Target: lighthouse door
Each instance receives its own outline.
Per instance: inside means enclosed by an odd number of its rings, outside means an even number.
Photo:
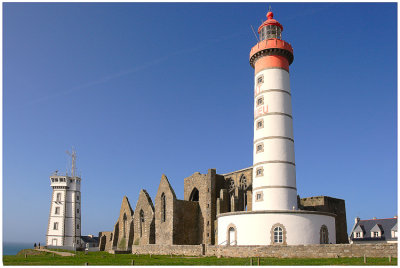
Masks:
[[[52,244],[53,246],[57,246],[57,239],[52,239]]]

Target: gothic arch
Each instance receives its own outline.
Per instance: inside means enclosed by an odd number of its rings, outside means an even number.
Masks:
[[[140,223],[139,221],[140,227],[139,225],[140,231],[140,237],[143,237],[144,233],[144,227],[145,219],[143,210],[141,208],[140,213],[140,220],[139,218]]]
[[[329,244],[329,234],[328,229],[326,225],[322,225],[320,229],[320,244]]]
[[[164,191],[161,195],[161,221],[164,222],[166,221],[166,199]]]
[[[190,195],[189,201],[197,201],[198,203],[199,199],[199,192],[197,188],[195,187],[192,191]]]

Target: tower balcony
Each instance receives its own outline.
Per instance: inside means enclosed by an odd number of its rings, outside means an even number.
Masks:
[[[254,65],[256,61],[259,57],[270,55],[277,55],[286,57],[290,66],[291,62],[292,63],[294,58],[293,53],[293,49],[290,43],[280,39],[272,38],[274,39],[269,39],[263,40],[259,42],[251,49],[250,54],[250,64],[254,69]]]

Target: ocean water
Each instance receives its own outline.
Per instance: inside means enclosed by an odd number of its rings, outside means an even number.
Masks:
[[[3,242],[3,255],[16,255],[20,250],[29,248],[33,248],[34,243],[30,243],[12,242]]]

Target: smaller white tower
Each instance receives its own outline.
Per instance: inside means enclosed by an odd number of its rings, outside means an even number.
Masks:
[[[57,246],[68,247],[79,246],[81,242],[81,195],[80,190],[81,178],[76,175],[75,167],[76,157],[76,152],[72,151],[70,155],[72,159],[71,175],[62,175],[57,172],[50,176],[50,182],[53,189],[47,232],[46,239],[47,246]]]

